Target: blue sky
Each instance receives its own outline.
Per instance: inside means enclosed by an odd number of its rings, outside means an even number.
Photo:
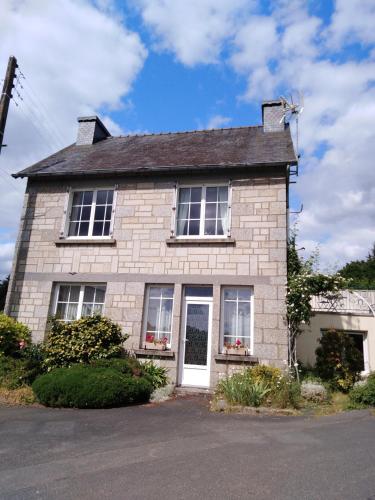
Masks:
[[[101,116],[113,134],[166,132],[216,127],[253,125],[261,123],[260,106],[261,100],[303,92],[305,109],[300,118],[301,174],[292,190],[292,206],[297,209],[302,202],[305,208],[299,218],[299,238],[307,253],[319,244],[322,266],[332,268],[352,259],[365,257],[375,238],[375,172],[372,159],[375,155],[375,130],[373,125],[375,113],[375,3],[371,0],[269,0],[55,0],[4,0],[0,17],[0,71],[4,73],[8,56],[14,53],[25,76],[24,89],[17,88],[24,100],[15,95],[19,107],[12,101],[5,139],[9,145],[0,158],[0,275],[9,271],[25,185],[22,181],[10,180],[8,175],[75,141],[77,116],[96,113]]]

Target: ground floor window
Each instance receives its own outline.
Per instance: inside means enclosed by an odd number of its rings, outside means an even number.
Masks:
[[[144,332],[145,341],[163,340],[169,345],[171,340],[172,328],[173,298],[174,290],[173,286],[155,286],[151,285],[147,288],[145,309]]]
[[[104,305],[106,286],[102,284],[58,284],[56,287],[55,301],[54,306],[54,314],[56,318],[65,321],[72,321],[82,317],[91,316],[95,314],[102,314]]]
[[[251,350],[252,332],[252,289],[243,287],[226,287],[222,288],[221,307],[222,342],[222,347],[239,346],[244,346]]]

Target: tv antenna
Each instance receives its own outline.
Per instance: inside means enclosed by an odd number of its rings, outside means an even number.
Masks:
[[[285,96],[280,96],[283,105],[284,111],[283,115],[280,121],[281,124],[285,120],[288,124],[294,116],[296,123],[296,149],[298,159],[299,157],[299,115],[303,113],[304,107],[304,98],[303,93],[298,91],[298,102],[293,102],[293,97],[291,94],[289,100],[284,97]]]

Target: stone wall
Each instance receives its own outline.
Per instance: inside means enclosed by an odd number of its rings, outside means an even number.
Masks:
[[[17,262],[13,272],[7,308],[11,315],[31,326],[35,340],[41,340],[45,336],[46,319],[50,309],[53,284],[59,282],[98,282],[107,284],[105,314],[119,322],[130,336],[127,342],[128,348],[138,348],[140,344],[145,285],[155,283],[175,284],[175,293],[172,350],[178,352],[183,284],[210,284],[214,286],[214,302],[212,356],[212,370],[216,378],[223,369],[213,358],[219,349],[220,313],[220,290],[222,285],[245,285],[254,287],[254,354],[263,362],[280,365],[287,359],[287,336],[284,321],[285,308],[284,303],[286,276],[286,187],[285,170],[273,170],[266,176],[240,173],[232,178],[231,243],[167,244],[171,234],[172,209],[175,182],[192,184],[191,178],[159,177],[151,182],[149,176],[142,179],[123,178],[100,180],[50,181],[29,181],[23,218],[16,252]],[[112,187],[117,184],[117,200],[112,243],[67,244],[59,239],[68,188]],[[227,182],[228,176],[195,178],[196,184]],[[177,355],[174,360],[163,361],[176,373],[178,359]]]

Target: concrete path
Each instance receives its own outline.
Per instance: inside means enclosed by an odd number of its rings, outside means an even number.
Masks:
[[[323,418],[281,417],[254,417],[242,415],[210,414],[204,398],[176,399],[163,404],[105,410],[61,410],[38,408],[0,407],[0,496],[1,500],[16,499],[143,499],[312,499],[352,499],[375,500],[375,418],[369,411],[353,412]]]

